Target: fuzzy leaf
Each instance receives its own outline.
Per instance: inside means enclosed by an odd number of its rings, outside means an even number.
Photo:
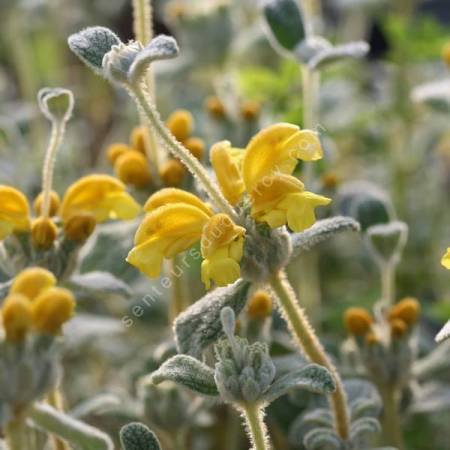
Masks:
[[[301,12],[295,0],[269,0],[264,3],[263,11],[270,31],[275,40],[276,44],[287,50],[291,51],[304,39],[305,34]]]
[[[170,59],[175,57],[179,54],[179,49],[176,40],[172,37],[164,35],[158,35],[140,52],[131,65],[128,73],[128,77],[131,83],[137,82],[145,73],[150,63],[157,60]]]
[[[304,439],[303,444],[307,450],[344,450],[345,447],[344,444],[338,436],[332,430],[325,428],[316,428],[307,433]]]
[[[72,276],[67,282],[74,291],[78,291],[81,295],[85,296],[102,297],[106,295],[112,295],[126,298],[131,296],[132,292],[130,286],[123,281],[117,278],[110,272],[96,271],[85,273]]]
[[[351,419],[354,420],[365,417],[378,417],[382,407],[381,402],[379,398],[362,398],[362,397],[353,401],[351,405]]]
[[[123,450],[161,450],[161,446],[156,436],[148,427],[143,424],[135,422],[136,423],[130,423],[122,427],[120,431],[120,439]]]
[[[363,417],[353,422],[351,428],[351,440],[353,445],[357,448],[363,448],[368,446],[374,439],[377,434],[381,431],[381,427],[379,421],[372,417]]]
[[[154,385],[168,380],[184,386],[192,390],[197,393],[212,396],[218,395],[217,387],[214,378],[214,370],[203,363],[192,357],[187,355],[176,355],[168,360],[156,371],[151,376],[151,380]]]
[[[232,308],[237,316],[245,305],[250,283],[243,280],[239,280],[229,286],[213,290],[191,306],[177,317],[174,326],[178,351],[195,357],[199,357],[203,349],[217,340],[223,334],[220,316],[221,311],[224,307],[228,306]]]
[[[292,257],[295,257],[304,252],[310,251],[315,246],[341,232],[350,231],[358,232],[360,229],[358,222],[350,217],[337,216],[329,219],[318,220],[312,227],[301,233],[296,233],[291,235],[293,248]]]
[[[324,50],[318,54],[308,62],[308,65],[311,70],[315,70],[320,69],[332,63],[349,58],[360,58],[365,56],[368,52],[370,47],[365,41],[357,41],[333,47]]]
[[[42,404],[35,404],[32,409],[29,416],[38,427],[50,433],[54,434],[78,447],[93,450],[113,450],[114,446],[112,441],[108,435],[97,429],[80,421],[76,420],[69,416],[53,408],[49,405],[41,403]]]
[[[90,27],[72,35],[68,39],[68,44],[71,50],[87,65],[98,74],[102,75],[102,64],[104,55],[110,51],[113,45],[119,45],[121,41],[109,28],[98,27]]]
[[[335,383],[329,371],[325,368],[316,364],[311,364],[293,371],[284,375],[276,380],[271,386],[264,396],[264,400],[270,403],[286,393],[293,388],[301,388],[315,393],[324,394],[328,394],[332,392],[336,389]]]
[[[446,339],[450,337],[450,319],[443,327],[436,336],[435,339],[435,341],[439,343]]]
[[[79,419],[86,417],[92,414],[103,414],[109,411],[114,409],[122,404],[121,399],[117,396],[113,394],[106,393],[97,395],[86,400],[75,406],[70,412],[70,416]]]

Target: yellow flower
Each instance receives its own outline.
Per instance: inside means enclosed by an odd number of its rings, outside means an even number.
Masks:
[[[1,313],[4,330],[5,328],[6,339],[11,342],[19,342],[23,341],[27,333],[31,327],[32,319],[32,307],[28,298],[20,294],[11,294],[4,300],[4,304]]]
[[[251,193],[252,207],[251,213],[255,220],[268,223],[271,228],[277,228],[287,223],[291,230],[298,232],[308,228],[314,224],[316,220],[314,211],[315,207],[329,204],[331,200],[325,197],[310,192],[304,191],[304,186],[302,182],[290,175],[277,174],[272,176],[268,176],[260,181],[255,187]]]
[[[28,202],[25,196],[18,190],[12,187],[4,185],[0,185],[0,241],[8,235],[16,231],[22,232],[30,230],[30,214]]]
[[[10,294],[20,294],[26,297],[30,300],[34,300],[38,295],[56,285],[57,280],[51,272],[45,269],[38,267],[32,267],[24,270],[16,276],[10,289]]]
[[[134,242],[135,247],[128,253],[127,261],[131,264],[150,277],[155,277],[159,276],[164,258],[172,258],[177,254],[187,249],[200,240],[203,228],[211,216],[208,206],[202,203],[197,197],[174,188],[167,188],[150,197],[145,206],[145,210],[149,212],[137,230]]]
[[[240,168],[244,154],[243,150],[237,149],[232,149],[229,141],[221,141],[212,146],[210,153],[210,158],[212,166],[216,174],[218,183],[225,198],[234,206],[241,200],[245,190]]]
[[[225,214],[220,213],[211,217],[205,226],[202,234],[201,245],[201,252],[204,259],[201,268],[201,277],[208,290],[212,280],[219,286],[224,286],[237,280],[240,276],[240,268],[239,263],[243,255],[243,251],[245,228],[235,225],[231,219]]]
[[[61,205],[59,213],[60,217],[65,221],[74,215],[85,213],[89,213],[93,214],[97,222],[103,222],[109,219],[120,219],[127,220],[135,218],[140,213],[140,206],[126,191],[123,183],[113,177],[106,175],[95,175],[97,174],[83,177],[70,186],[66,192]]]
[[[32,311],[33,327],[40,333],[52,335],[58,335],[61,331],[62,325],[68,321],[73,315],[75,307],[75,299],[72,293],[67,289],[56,287],[52,287],[39,295],[32,304]]]
[[[441,260],[441,264],[446,268],[450,270],[450,247],[449,247],[444,255]]]
[[[312,161],[322,159],[323,153],[317,133],[309,130],[301,130],[295,125],[284,123],[278,123],[264,129],[254,136],[249,143],[246,149],[243,164],[243,177],[247,191],[251,192],[258,183],[265,177],[274,175],[275,173],[292,174],[297,164],[297,160]]]

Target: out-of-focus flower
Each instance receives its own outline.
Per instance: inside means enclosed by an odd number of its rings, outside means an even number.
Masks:
[[[442,265],[446,268],[450,270],[450,247],[449,247],[444,255],[441,260]]]
[[[10,186],[0,185],[0,240],[4,239],[5,237],[14,232],[25,232],[30,230],[30,212],[27,199],[23,193],[16,189]]]

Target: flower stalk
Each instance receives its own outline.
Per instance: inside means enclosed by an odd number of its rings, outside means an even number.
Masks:
[[[208,174],[202,165],[170,132],[164,124],[151,100],[146,93],[145,87],[141,84],[140,86],[128,85],[129,92],[148,121],[151,127],[157,132],[163,143],[173,156],[180,160],[187,168],[191,172],[193,176],[197,178],[216,207],[229,216],[236,220],[237,216],[236,212],[224,197],[218,188],[210,178]]]
[[[405,448],[401,428],[401,422],[398,409],[399,405],[399,389],[395,386],[386,386],[380,389],[380,393],[383,400],[383,417],[382,419],[383,435],[387,445],[393,445],[399,450],[404,450]]]
[[[246,425],[247,429],[252,445],[252,450],[270,450],[271,447],[269,443],[269,439],[267,433],[267,428],[264,422],[263,417],[263,411],[259,404],[246,404],[242,406],[242,414],[245,420]]]
[[[349,414],[347,406],[347,397],[340,377],[335,367],[326,354],[307,318],[304,311],[299,305],[294,292],[283,272],[280,272],[273,275],[270,280],[270,284],[277,297],[278,297],[283,315],[295,340],[299,346],[311,361],[326,367],[334,377],[336,385],[336,389],[334,393],[330,394],[329,399],[334,418],[334,424],[337,434],[346,442],[349,438]]]
[[[8,450],[23,450],[28,448],[28,443],[26,426],[25,421],[22,417],[18,417],[11,421],[5,428],[5,438]]]

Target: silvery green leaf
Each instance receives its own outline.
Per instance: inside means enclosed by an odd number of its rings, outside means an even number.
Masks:
[[[299,388],[307,390],[311,392],[322,394],[328,394],[332,392],[336,389],[335,383],[329,371],[325,368],[316,364],[310,364],[305,367],[293,371],[284,375],[273,382],[269,389],[264,395],[264,400],[270,403],[286,393],[293,388]]]
[[[381,400],[378,398],[358,398],[351,403],[351,419],[354,420],[364,417],[378,417],[381,411],[382,407]]]
[[[298,5],[295,0],[266,0],[263,7],[264,15],[267,22],[270,33],[270,37],[273,37],[272,41],[276,49],[280,47],[291,52],[304,38],[305,34],[302,16]]]
[[[340,60],[351,58],[360,58],[365,56],[368,52],[370,47],[365,41],[358,41],[356,42],[352,42],[345,44],[332,47],[324,50],[320,52],[308,61],[308,67],[312,70],[322,69],[324,67],[332,63],[342,61]]]
[[[447,112],[450,110],[450,79],[445,79],[443,80],[435,81],[417,86],[412,90],[411,97],[412,101],[419,103],[426,103],[435,109],[440,111]]]
[[[79,447],[94,450],[113,450],[114,446],[110,437],[103,432],[89,425],[75,419],[53,408],[49,405],[42,403],[36,403],[29,412],[29,417],[37,427],[57,436]]]
[[[302,64],[307,65],[314,59],[319,55],[333,48],[332,44],[328,40],[321,36],[314,35],[307,38],[301,41],[297,45],[294,50],[294,55],[298,62]]]
[[[339,233],[348,231],[359,232],[360,228],[359,223],[351,217],[337,216],[332,218],[320,220],[307,230],[300,233],[294,233],[291,235],[293,250],[292,257],[296,257],[302,253],[309,251],[315,246]]]
[[[386,224],[380,224],[371,226],[367,229],[366,236],[366,241],[370,251],[373,256],[380,264],[389,263],[396,263],[400,258],[401,253],[406,243],[408,234],[408,227],[406,223],[398,221],[393,221]]]
[[[373,441],[377,434],[381,431],[381,427],[379,421],[372,417],[364,417],[359,419],[358,419],[352,423],[351,428],[350,434],[352,443],[356,448],[364,448],[370,445]]]
[[[221,310],[227,306],[231,307],[234,311],[236,315],[244,308],[246,301],[250,283],[241,279],[226,287],[218,288],[210,292],[191,306],[177,317],[175,321],[174,327],[177,346],[179,352],[188,354],[196,357],[200,356],[202,351],[209,345],[216,341],[223,333],[220,317]]]
[[[123,450],[161,450],[161,446],[157,437],[148,427],[143,424],[135,422],[137,423],[130,423],[122,427],[120,431],[120,440]]]
[[[43,88],[39,90],[37,97],[40,110],[50,121],[58,121],[60,120],[65,122],[69,120],[72,114],[74,103],[74,99],[73,94],[70,90],[62,88]]]
[[[128,73],[128,79],[133,84],[137,82],[145,73],[148,68],[150,63],[157,60],[171,59],[177,56],[179,52],[179,49],[176,40],[172,37],[164,35],[158,35],[137,55],[130,67]]]
[[[214,377],[214,370],[203,363],[192,357],[187,355],[176,355],[168,360],[156,371],[152,373],[151,378],[152,383],[157,384],[168,380],[184,386],[192,390],[197,393],[212,396],[217,396],[218,392]]]
[[[436,336],[435,339],[437,343],[441,342],[449,337],[450,337],[450,319],[443,327]]]
[[[66,282],[71,289],[83,296],[94,297],[115,296],[128,298],[132,295],[132,291],[129,285],[108,272],[98,271],[94,271],[86,273],[74,275]]]
[[[309,431],[319,428],[327,428],[331,430],[333,429],[333,417],[329,409],[321,408],[316,408],[311,411],[307,411],[295,419],[291,425],[289,431],[289,441],[295,446],[296,446],[303,441],[304,437]]]
[[[450,369],[450,340],[446,340],[437,346],[427,354],[413,363],[412,372],[415,378],[416,378],[420,381],[430,379],[440,375],[445,375]]]
[[[410,408],[413,413],[424,414],[433,413],[437,413],[441,411],[448,411],[450,408],[450,387],[445,384],[437,382],[429,382],[417,387],[414,392],[413,403]]]
[[[91,414],[104,414],[104,413],[114,409],[119,405],[121,405],[121,399],[116,395],[107,393],[97,395],[86,400],[75,406],[70,412],[70,416],[75,418],[80,419],[87,416]]]
[[[391,201],[387,193],[377,186],[372,183],[364,181],[353,181],[342,185],[338,192],[336,207],[340,214],[352,217],[359,222],[362,231],[365,231],[370,226],[382,223],[387,223],[395,218],[395,212]]]
[[[331,430],[327,428],[317,428],[308,432],[305,436],[303,442],[306,450],[344,450],[345,446],[344,442]]]
[[[377,390],[372,383],[366,380],[354,378],[355,379],[346,379],[344,382],[344,388],[347,394],[349,404],[351,409],[353,404],[361,399],[372,399],[377,402],[381,402],[381,400]]]
[[[98,74],[102,74],[102,64],[104,56],[110,51],[112,47],[121,43],[120,39],[110,30],[108,28],[96,26],[97,27],[90,27],[72,35],[68,39],[68,43],[70,48],[81,60]]]

